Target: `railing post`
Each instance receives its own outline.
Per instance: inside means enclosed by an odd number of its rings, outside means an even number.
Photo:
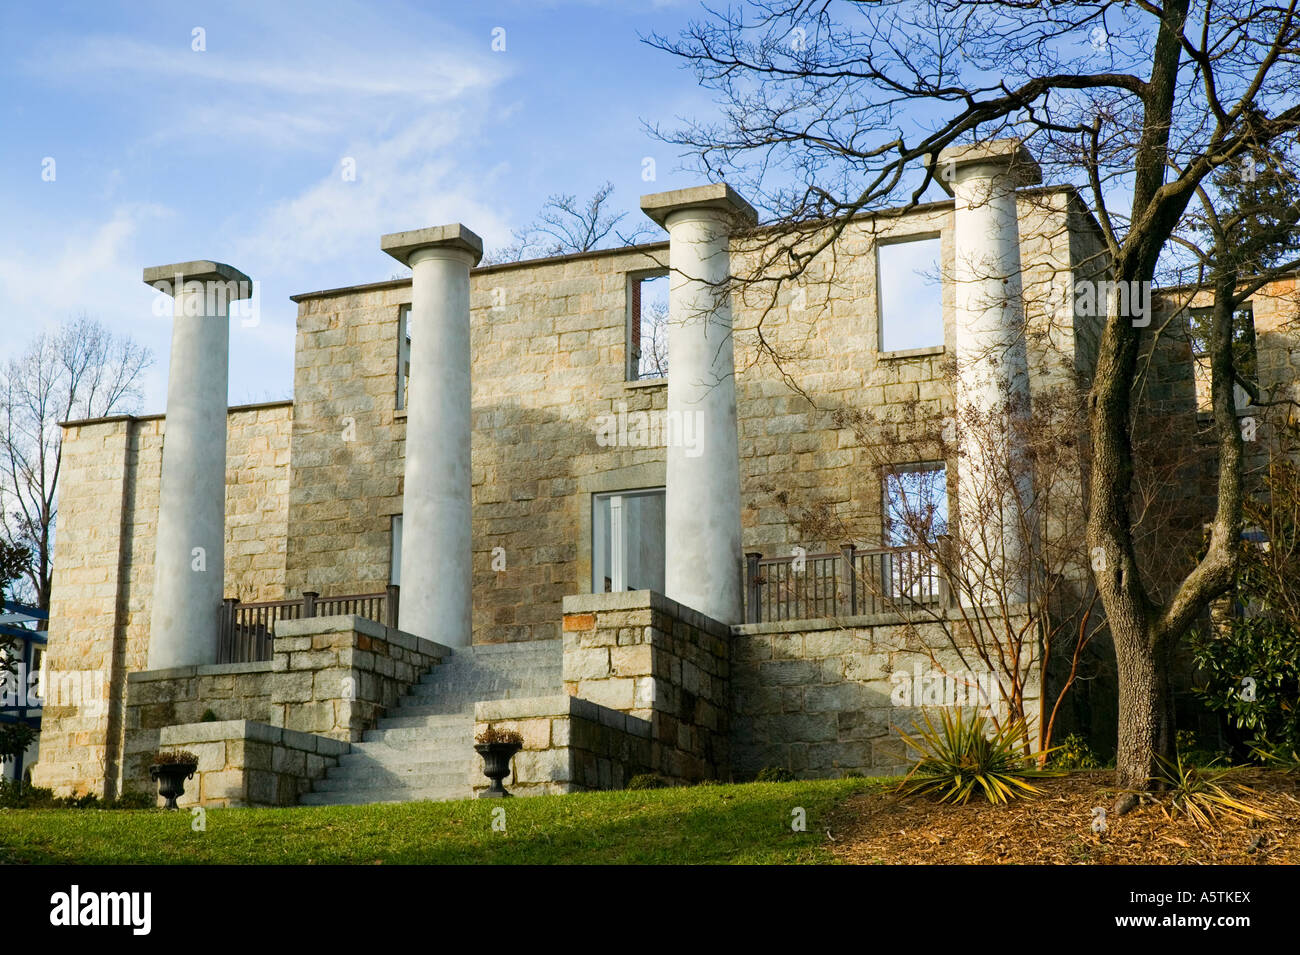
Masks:
[[[746,623],[761,623],[761,615],[759,573],[759,562],[762,556],[760,552],[749,552],[745,554],[746,572],[745,590],[746,598]]]
[[[238,598],[223,598],[219,616],[219,624],[217,656],[218,662],[233,662],[234,652],[234,626],[236,611],[236,606],[239,602]]]
[[[856,615],[858,611],[856,570],[855,565],[855,555],[856,547],[854,543],[850,542],[841,545],[840,550],[845,569],[846,579],[848,585],[849,607],[850,615]]]
[[[954,606],[953,596],[949,572],[953,558],[950,535],[941,534],[936,536],[936,550],[938,551],[940,564],[939,573],[940,602],[942,607],[947,608]]]
[[[311,618],[315,617],[317,612],[316,603],[319,596],[319,592],[305,591],[302,593],[303,598],[303,618]]]
[[[386,604],[385,608],[386,626],[391,629],[397,629],[399,616],[398,617],[400,589],[398,585],[390,584],[386,588]]]

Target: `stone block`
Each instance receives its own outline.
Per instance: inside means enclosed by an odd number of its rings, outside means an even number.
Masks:
[[[580,681],[601,680],[611,676],[611,651],[603,648],[595,648],[574,651],[563,656],[563,672],[565,681]]]
[[[583,680],[578,683],[578,696],[598,705],[618,710],[629,710],[635,706],[635,681],[630,678],[615,678],[603,680]]]

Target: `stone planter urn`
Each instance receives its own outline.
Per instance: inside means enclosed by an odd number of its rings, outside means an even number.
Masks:
[[[166,800],[165,809],[178,810],[177,799],[184,794],[184,783],[186,779],[192,778],[197,770],[197,759],[189,753],[181,754],[160,754],[150,768],[150,778],[159,783],[159,794]]]
[[[522,747],[522,742],[510,741],[499,742],[476,743],[475,749],[484,758],[484,773],[491,781],[490,787],[479,794],[479,798],[502,798],[512,796],[502,785],[502,780],[510,774],[510,763],[512,758]]]

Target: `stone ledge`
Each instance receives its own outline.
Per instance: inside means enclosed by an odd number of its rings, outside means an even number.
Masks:
[[[665,388],[668,384],[667,376],[658,378],[633,380],[624,382],[624,388],[630,390],[640,390],[661,388]]]
[[[916,348],[877,352],[876,357],[878,361],[890,361],[911,359],[915,358],[935,356],[944,354],[946,349],[944,345],[938,345]]]
[[[642,590],[613,593],[581,594],[564,596],[562,604],[562,614],[590,614],[648,609],[668,614],[688,625],[722,638],[730,636],[732,628],[702,613],[684,605],[655,591]]]
[[[239,675],[257,673],[268,673],[272,671],[271,661],[264,662],[196,665],[158,670],[133,671],[127,674],[127,682],[132,683],[144,683],[156,681],[186,679],[203,676]]]
[[[197,676],[236,675],[256,673],[268,673],[272,671],[272,665],[271,661],[205,665],[197,667]]]
[[[587,708],[595,705],[576,697],[561,694],[542,697],[480,701],[474,705],[475,722],[488,722],[504,720],[514,720],[538,717],[567,716],[585,716]]]
[[[454,651],[449,647],[359,616],[351,615],[332,615],[276,622],[276,636],[285,638],[333,633],[346,633],[355,632],[374,639],[382,640],[397,647],[435,657],[450,656]]]
[[[283,746],[328,756],[338,756],[348,753],[352,747],[348,743],[315,734],[285,729],[257,721],[247,720],[231,720],[205,723],[194,723],[171,725],[160,730],[159,746],[176,746],[188,744],[241,739]]]

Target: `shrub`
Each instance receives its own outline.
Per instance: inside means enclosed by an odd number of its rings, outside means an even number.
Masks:
[[[668,782],[656,774],[650,773],[643,773],[631,777],[628,781],[625,788],[629,790],[643,790],[664,788],[668,787]]]
[[[197,765],[198,757],[190,751],[180,750],[178,751],[158,751],[154,756],[153,763],[160,765]]]
[[[1194,633],[1192,640],[1193,655],[1204,682],[1196,691],[1211,710],[1223,712],[1235,727],[1249,734],[1248,748],[1300,748],[1300,706],[1295,702],[1300,695],[1300,656],[1295,653],[1295,634],[1285,622],[1267,614],[1233,619],[1224,634]]]
[[[756,782],[791,782],[795,780],[795,775],[789,770],[783,767],[764,767],[757,774],[755,778]]]
[[[1067,736],[1049,757],[1049,766],[1054,769],[1067,771],[1101,769],[1103,763],[1090,746],[1086,738],[1080,734],[1072,733]]]
[[[103,800],[92,793],[62,797],[55,796],[52,789],[29,786],[19,787],[10,780],[0,778],[0,809],[83,809],[132,810],[156,808],[156,797],[150,794],[127,791],[115,799]]]
[[[1155,782],[1166,791],[1169,801],[1165,811],[1167,816],[1182,814],[1187,816],[1200,828],[1214,828],[1220,815],[1271,820],[1278,818],[1273,813],[1244,799],[1254,793],[1246,786],[1224,784],[1222,780],[1228,770],[1189,766],[1178,756],[1172,761],[1161,759],[1161,775]]]
[[[483,745],[498,744],[510,744],[523,745],[523,736],[517,730],[498,730],[494,724],[489,724],[487,729],[476,737],[476,742]]]
[[[108,808],[128,810],[151,809],[157,808],[157,795],[128,790],[115,799]]]
[[[1175,735],[1175,749],[1179,758],[1187,765],[1207,767],[1226,760],[1230,760],[1230,754],[1216,751],[1211,748],[1202,745],[1196,733],[1190,730],[1178,730]]]
[[[1060,775],[1059,771],[1037,769],[1022,751],[1028,730],[1022,720],[1011,721],[993,729],[984,716],[964,717],[946,709],[941,712],[941,725],[936,728],[928,716],[923,716],[924,726],[915,723],[916,737],[900,732],[903,741],[919,754],[918,762],[903,780],[898,790],[908,795],[938,794],[941,802],[966,803],[982,792],[991,804],[1003,804],[1014,798],[1039,794],[1040,790],[1028,782],[1029,778]]]
[[[52,790],[29,786],[20,786],[8,778],[0,777],[0,808],[11,809],[44,808],[54,805],[55,798]]]
[[[200,722],[207,723],[220,721],[219,716],[210,708],[205,710],[201,717]]]
[[[1224,632],[1193,632],[1192,651],[1204,682],[1199,692],[1209,708],[1222,713],[1245,738],[1234,741],[1240,750],[1255,752],[1300,751],[1300,656],[1295,651],[1296,634],[1300,632],[1300,466],[1286,453],[1272,455],[1258,495],[1251,495],[1242,503],[1245,522],[1260,532],[1241,542],[1240,569],[1233,594],[1233,613]]]

